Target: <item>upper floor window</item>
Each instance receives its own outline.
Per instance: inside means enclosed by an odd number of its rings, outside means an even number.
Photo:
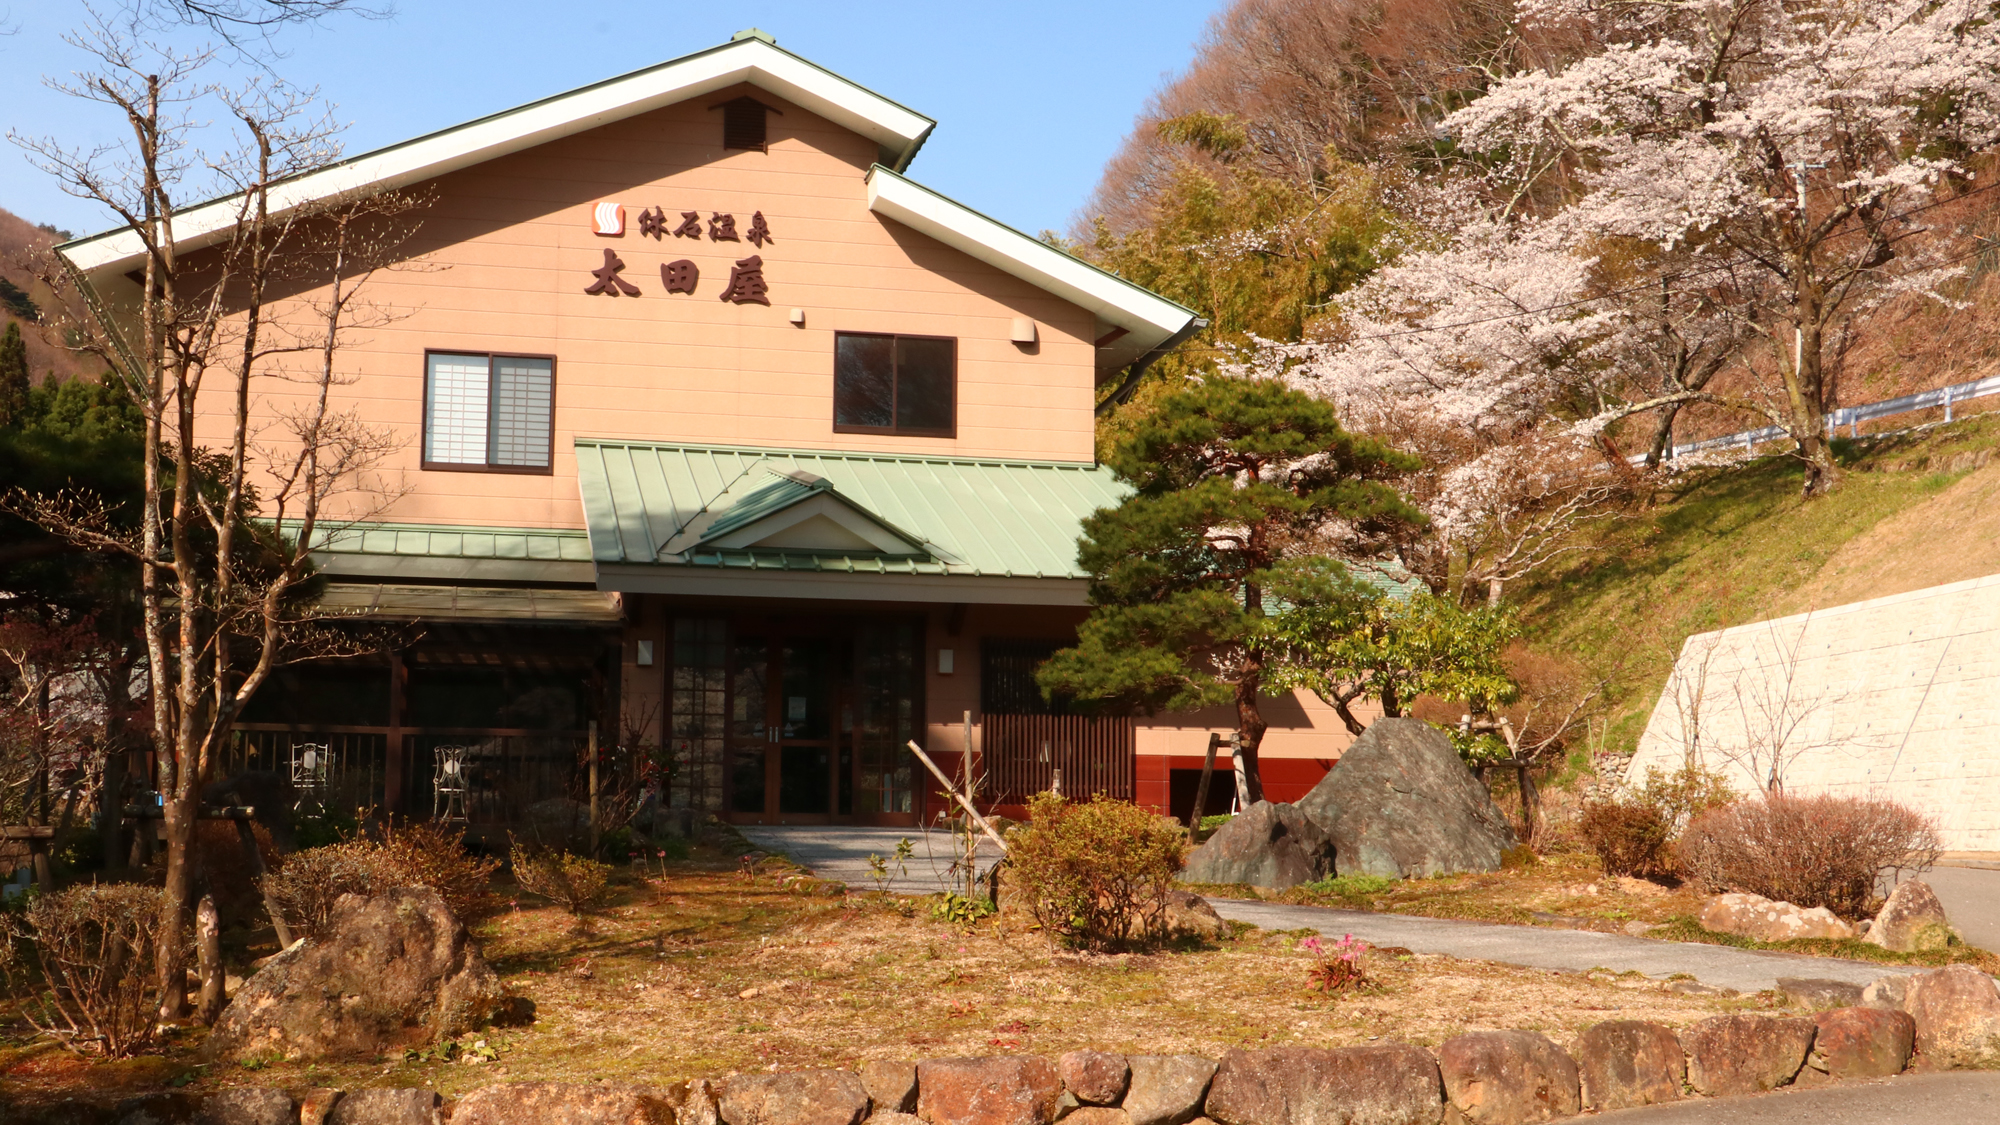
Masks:
[[[862,333],[837,333],[834,388],[834,431],[888,434],[955,437],[955,338]]]
[[[552,447],[553,357],[431,352],[426,355],[423,463],[425,468],[550,472]]]

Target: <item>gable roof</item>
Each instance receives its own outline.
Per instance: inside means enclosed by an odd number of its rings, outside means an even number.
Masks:
[[[761,32],[744,32],[731,42],[346,159],[274,186],[272,207],[275,214],[344,192],[399,188],[742,83],[754,85],[877,142],[887,163],[905,168],[935,126],[935,121],[777,46]],[[85,274],[124,273],[139,263],[143,248],[136,234],[123,227],[63,244],[59,252]],[[184,247],[194,247],[231,229],[239,196],[228,196],[181,212],[175,225]]]
[[[631,566],[687,573],[706,570],[823,572],[866,584],[883,576],[993,577],[1079,581],[1089,578],[1076,559],[1082,519],[1099,508],[1117,505],[1127,491],[1109,470],[1095,464],[684,445],[578,438],[575,444],[581,494],[593,557],[600,568]],[[900,538],[919,545],[921,554],[723,547],[713,527],[742,528],[812,495],[831,496]],[[774,477],[792,483],[783,496],[773,496]]]
[[[1197,313],[901,176],[936,122],[777,46],[766,34],[752,30],[725,44],[360,155],[274,186],[272,208],[275,214],[346,192],[400,188],[734,85],[747,82],[877,142],[884,162],[873,167],[866,179],[869,209],[1094,313],[1097,323],[1096,367],[1100,375],[1173,348],[1197,327]],[[57,251],[100,288],[142,265],[142,245],[136,233],[123,227],[64,243]],[[176,216],[176,231],[185,250],[225,237],[235,221],[239,196],[228,196],[189,209]]]

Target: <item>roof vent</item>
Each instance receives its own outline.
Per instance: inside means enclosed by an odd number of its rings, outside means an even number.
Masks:
[[[759,40],[771,45],[776,46],[776,40],[771,34],[755,27],[735,32],[731,37],[730,42],[736,42],[751,39]]]

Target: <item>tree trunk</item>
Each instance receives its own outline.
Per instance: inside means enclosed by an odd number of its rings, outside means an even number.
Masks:
[[[224,1004],[224,973],[221,957],[219,934],[219,914],[212,896],[203,895],[196,910],[196,928],[199,971],[201,985],[197,1017],[204,1026],[213,1026]]]
[[[184,792],[175,793],[164,804],[164,840],[167,860],[162,902],[157,970],[161,999],[160,1018],[164,1021],[179,1020],[187,1006],[185,943],[181,939],[192,909],[192,843],[198,815],[198,793],[185,786],[176,786]]]
[[[1647,468],[1656,469],[1668,458],[1672,448],[1674,429],[1681,404],[1673,403],[1663,408],[1658,418],[1654,435],[1645,460]]]
[[[1261,715],[1259,700],[1259,689],[1261,685],[1261,662],[1236,684],[1236,705],[1241,748],[1242,794],[1247,805],[1264,799],[1258,756],[1258,751],[1267,726]]]
[[[1796,353],[1786,382],[1788,427],[1805,467],[1803,493],[1807,498],[1829,494],[1838,484],[1838,468],[1834,461],[1826,425],[1826,379],[1822,359],[1821,298],[1808,263],[1800,265],[1795,290],[1796,311],[1799,327],[1796,337]]]

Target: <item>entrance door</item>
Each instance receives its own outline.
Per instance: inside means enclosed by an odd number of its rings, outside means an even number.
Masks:
[[[740,638],[733,647],[730,808],[739,818],[784,823],[822,823],[852,811],[852,708],[846,696],[851,673],[851,641],[836,636],[782,635]]]

